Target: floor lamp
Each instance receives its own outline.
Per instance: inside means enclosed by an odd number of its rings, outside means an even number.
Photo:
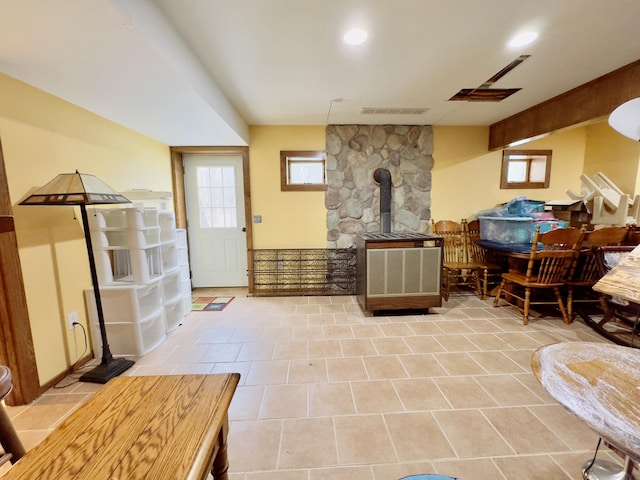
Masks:
[[[122,373],[133,365],[134,361],[121,358],[113,358],[108,343],[94,256],[86,207],[88,205],[117,204],[131,203],[127,198],[116,192],[95,176],[76,172],[74,173],[60,174],[48,183],[22,201],[19,205],[31,205],[80,206],[89,260],[93,288],[102,344],[102,360],[100,364],[80,377],[80,381],[104,384]]]

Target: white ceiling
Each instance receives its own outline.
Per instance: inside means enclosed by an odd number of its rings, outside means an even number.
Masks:
[[[382,124],[489,125],[640,58],[640,0],[287,0],[0,0],[0,71],[100,115],[170,145],[246,145],[249,141],[248,125]],[[476,88],[523,53],[532,56],[492,86],[523,89],[502,102],[463,102],[447,100],[462,88]],[[527,28],[539,29],[540,37],[532,46],[514,51],[505,45],[512,34]],[[369,43],[350,48],[340,42],[343,31],[354,23],[369,30]],[[427,107],[423,115],[376,115],[359,113],[363,107]]]

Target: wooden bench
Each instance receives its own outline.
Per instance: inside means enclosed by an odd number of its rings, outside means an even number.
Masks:
[[[28,479],[83,480],[163,480],[174,479],[205,480],[211,472],[215,480],[226,480],[228,465],[227,453],[228,409],[240,377],[236,372],[232,374],[119,377],[110,381],[84,405],[74,412],[40,444],[28,452],[3,476],[3,480]]]

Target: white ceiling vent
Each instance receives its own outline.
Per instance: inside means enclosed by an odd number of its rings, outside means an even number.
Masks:
[[[415,107],[407,108],[400,108],[390,107],[386,108],[376,107],[363,107],[360,112],[361,114],[384,115],[421,115],[426,113],[430,108]]]

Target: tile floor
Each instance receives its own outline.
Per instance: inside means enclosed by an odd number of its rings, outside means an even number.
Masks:
[[[466,480],[548,480],[581,479],[580,466],[592,456],[598,437],[554,401],[537,383],[529,367],[531,351],[545,344],[570,340],[605,341],[579,320],[568,326],[557,318],[532,319],[527,327],[512,306],[492,308],[490,301],[482,301],[473,296],[453,296],[440,308],[433,308],[429,315],[363,316],[354,296],[318,297],[250,298],[243,289],[199,290],[198,295],[232,295],[236,297],[223,312],[192,312],[159,348],[138,360],[127,375],[240,372],[242,377],[230,409],[230,480],[392,480],[416,473],[440,473]],[[75,382],[68,387],[52,389],[28,406],[6,407],[27,449],[37,444],[76,407],[101,386]],[[605,449],[598,456],[620,463],[618,457]],[[76,374],[62,383],[72,383]]]

